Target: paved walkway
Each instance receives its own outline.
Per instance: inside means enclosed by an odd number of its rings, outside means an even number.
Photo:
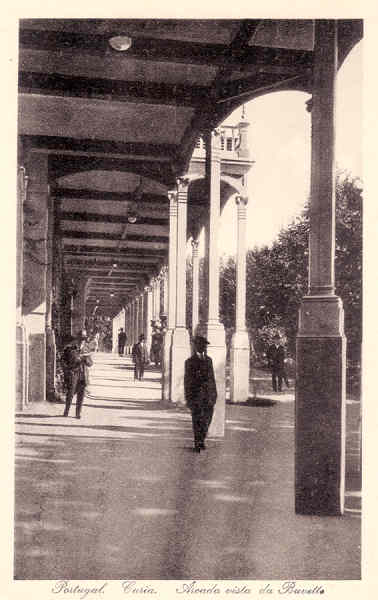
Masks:
[[[19,579],[141,579],[158,580],[171,579],[313,580],[360,579],[360,499],[358,426],[359,404],[347,404],[347,509],[344,517],[319,517],[297,516],[294,512],[294,399],[292,393],[257,399],[252,406],[226,406],[226,434],[224,440],[209,440],[208,450],[199,455],[192,453],[191,415],[184,409],[165,409],[160,403],[160,373],[149,369],[143,382],[133,382],[130,359],[97,353],[81,421],[72,417],[62,418],[63,405],[43,403],[30,406],[16,417],[16,478],[15,577]]]

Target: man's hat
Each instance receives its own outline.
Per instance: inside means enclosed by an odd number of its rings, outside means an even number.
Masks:
[[[207,339],[202,336],[198,335],[196,335],[193,339],[193,343],[196,345],[200,345],[205,346],[210,344],[210,343]]]

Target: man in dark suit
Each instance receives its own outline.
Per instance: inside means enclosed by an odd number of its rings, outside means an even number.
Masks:
[[[73,397],[76,393],[76,418],[80,419],[85,390],[86,386],[89,381],[88,367],[93,364],[89,351],[85,346],[86,334],[81,331],[76,339],[70,336],[66,340],[62,358],[63,358],[63,367],[66,390],[66,399],[65,408],[63,416],[68,417],[69,412],[72,402]]]
[[[124,328],[120,328],[118,336],[118,352],[120,356],[123,356],[124,352],[124,350],[127,338],[126,334],[123,329]]]
[[[192,421],[194,437],[194,451],[199,453],[201,449],[205,449],[205,440],[212,418],[217,396],[217,392],[212,359],[206,355],[205,349],[209,343],[203,336],[196,336],[193,340],[194,353],[190,358],[185,361],[184,389],[186,402],[192,414]]]
[[[139,338],[139,342],[133,345],[132,352],[132,358],[135,366],[134,371],[134,379],[142,380],[144,373],[145,365],[149,362],[148,355],[148,351],[146,346],[145,339],[142,333]]]
[[[271,367],[272,379],[272,387],[274,392],[282,392],[282,383],[283,379],[286,379],[285,370],[285,363],[284,365],[285,354],[283,346],[281,344],[281,339],[279,334],[273,335],[273,344],[268,347],[267,356],[270,369]]]

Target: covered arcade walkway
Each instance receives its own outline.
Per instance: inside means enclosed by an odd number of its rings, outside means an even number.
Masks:
[[[160,374],[152,369],[147,370],[145,380],[134,384],[131,360],[108,354],[97,354],[81,420],[62,418],[63,405],[43,402],[30,404],[16,419],[16,463],[15,578],[20,579],[150,579],[328,580],[360,579],[360,503],[358,473],[358,440],[356,435],[359,405],[347,402],[346,509],[344,517],[295,516],[294,505],[294,395],[278,396],[275,403],[263,398],[254,405],[226,404],[225,438],[209,440],[207,452],[193,454],[190,415],[185,408],[164,408],[161,403]]]

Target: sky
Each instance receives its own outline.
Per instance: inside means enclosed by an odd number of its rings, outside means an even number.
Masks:
[[[309,195],[311,147],[310,140],[311,114],[306,110],[306,102],[311,96],[301,92],[278,92],[260,97],[246,104],[246,116],[249,123],[249,142],[251,157],[255,162],[248,175],[247,247],[270,245],[281,229],[290,223],[300,214]],[[351,52],[340,69],[337,78],[336,109],[336,163],[340,169],[347,170],[354,176],[362,177],[362,41]],[[222,213],[219,239],[222,241],[222,253],[233,255],[236,251],[236,210],[234,198],[230,198]],[[241,108],[227,118],[226,124],[235,124],[240,120]]]

